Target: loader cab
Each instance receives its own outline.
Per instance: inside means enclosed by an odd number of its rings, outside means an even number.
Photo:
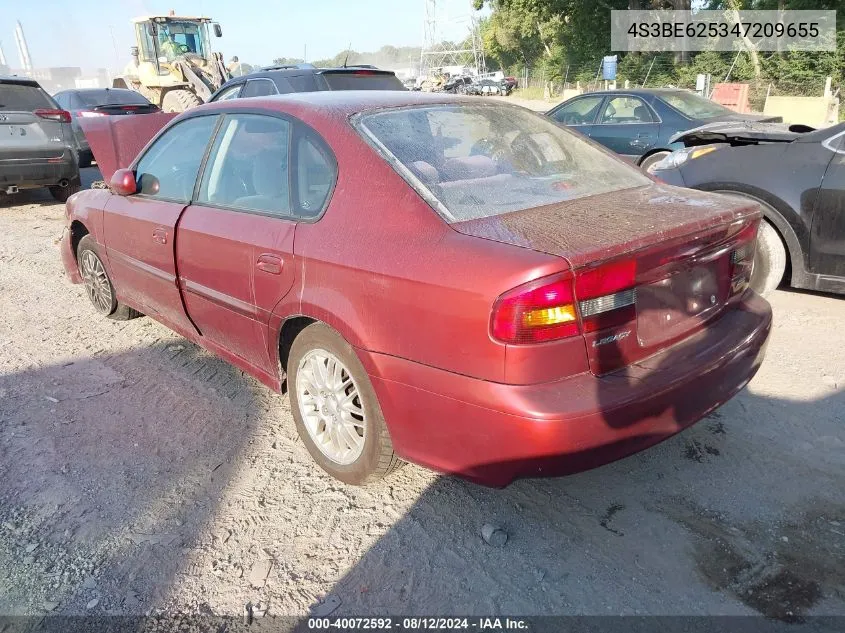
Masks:
[[[139,44],[139,57],[142,62],[157,63],[169,63],[180,55],[192,54],[205,59],[210,58],[212,49],[209,33],[209,21],[205,19],[166,17],[154,17],[135,22],[136,38]],[[219,25],[214,24],[215,35],[220,31]]]

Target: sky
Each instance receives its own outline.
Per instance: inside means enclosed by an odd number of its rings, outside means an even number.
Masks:
[[[236,54],[242,62],[261,65],[269,64],[276,57],[301,57],[306,53],[308,60],[327,58],[349,47],[360,52],[376,50],[386,44],[397,46],[421,45],[426,0],[44,0],[0,0],[0,43],[10,67],[20,67],[14,36],[15,20],[22,22],[34,67],[79,66],[86,70],[97,68],[122,68],[129,60],[129,49],[134,43],[130,19],[138,15],[165,14],[172,8],[179,14],[206,15],[219,22],[223,29],[223,38],[213,38],[214,50],[221,51],[227,61]],[[472,12],[471,0],[437,0],[438,30],[441,39],[462,40],[469,32],[469,17]]]

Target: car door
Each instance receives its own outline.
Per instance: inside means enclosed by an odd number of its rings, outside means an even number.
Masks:
[[[652,109],[640,98],[632,95],[620,95],[608,97],[596,122],[592,127],[590,134],[591,138],[633,162],[658,143],[660,123]]]
[[[190,201],[202,160],[220,117],[214,114],[187,118],[168,128],[155,139],[136,163],[134,168],[139,192],[129,196],[111,196],[106,203],[104,217],[104,246],[119,298],[147,313],[153,313],[177,330],[192,330],[193,326],[185,313],[176,279],[176,269],[174,256],[175,228],[181,214]]]
[[[555,120],[584,134],[589,136],[592,130],[593,125],[604,99],[604,95],[586,95],[571,99],[549,113],[549,116]]]
[[[845,134],[825,144],[829,147],[818,146],[820,152],[834,149],[834,154],[825,171],[816,200],[812,223],[810,243],[810,269],[816,273],[830,276],[845,277]]]
[[[289,162],[292,122],[287,118],[261,114],[233,113],[226,115],[211,150],[194,202],[185,211],[179,223],[176,256],[180,282],[187,310],[203,337],[265,371],[273,370],[268,348],[268,324],[271,311],[293,285],[296,275],[293,251],[296,217],[292,211]]]

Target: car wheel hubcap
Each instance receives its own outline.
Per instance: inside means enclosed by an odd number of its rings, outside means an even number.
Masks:
[[[83,250],[80,262],[80,270],[86,291],[91,301],[99,312],[106,314],[111,312],[113,299],[111,287],[103,265],[100,259],[91,250]]]
[[[349,371],[335,355],[323,349],[316,349],[308,352],[299,363],[296,378],[296,392],[303,423],[310,437],[322,454],[335,463],[348,465],[356,461],[363,451],[365,440],[365,414],[360,393]]]

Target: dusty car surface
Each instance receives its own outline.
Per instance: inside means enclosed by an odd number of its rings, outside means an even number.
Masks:
[[[737,393],[758,370],[771,324],[770,306],[747,287],[760,210],[755,203],[663,185],[545,118],[514,106],[446,95],[405,92],[323,92],[205,104],[172,120],[125,169],[120,159],[100,161],[112,190],[85,191],[69,200],[61,255],[72,281],[84,284],[97,312],[120,320],[146,313],[278,390],[286,384],[299,434],[318,464],[344,482],[360,484],[391,472],[404,460],[500,487],[519,477],[556,475],[591,468],[657,443],[690,425]],[[136,124],[152,116],[113,122],[97,137],[107,145],[106,129]]]
[[[10,76],[0,76],[0,191],[9,194],[25,189],[47,187],[54,198],[63,202],[80,188],[79,168],[69,112],[61,109],[36,81],[26,77]]]
[[[660,179],[675,185],[734,194],[756,201],[763,209],[764,221],[761,225],[751,282],[756,291],[764,295],[784,283],[793,287],[845,294],[845,123],[819,130],[800,125],[728,122],[709,124],[677,135],[673,142],[684,144],[685,148],[672,153],[648,169]]]

